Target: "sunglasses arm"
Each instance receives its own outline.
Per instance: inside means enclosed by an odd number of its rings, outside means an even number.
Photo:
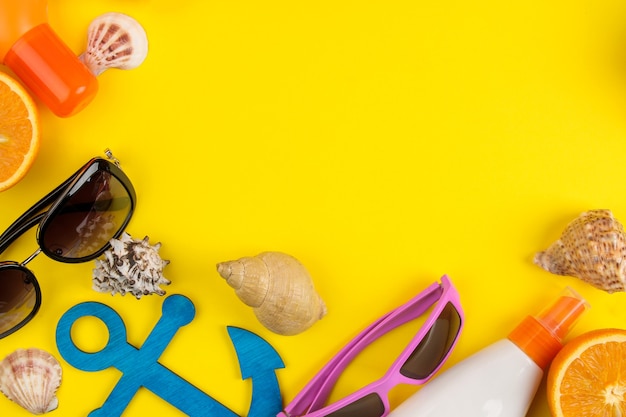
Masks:
[[[336,372],[338,364],[342,362],[354,349],[361,351],[365,346],[359,347],[362,341],[374,327],[381,323],[390,313],[388,313],[369,326],[358,335],[324,366],[310,382],[302,389],[285,409],[285,416],[302,416],[308,414],[311,409],[319,409],[327,399],[330,392],[341,372]],[[336,377],[332,378],[334,372]]]
[[[42,218],[46,215],[46,211],[34,217],[28,221],[20,225],[21,226],[18,230],[13,229],[13,233],[11,235],[3,234],[0,243],[0,254],[4,252],[8,247],[24,233],[41,222]]]
[[[442,288],[437,282],[432,285],[403,305],[389,312],[371,324],[360,333],[320,370],[316,376],[308,383],[285,409],[285,416],[304,416],[312,410],[317,410],[323,407],[335,384],[346,367],[357,355],[371,343],[383,335],[403,324],[420,316],[440,298],[442,293]]]

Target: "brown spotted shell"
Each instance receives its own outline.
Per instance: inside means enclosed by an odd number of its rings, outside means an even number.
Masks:
[[[576,277],[606,292],[626,291],[626,235],[623,225],[615,218],[610,210],[591,210],[583,213],[567,225],[560,238],[545,250],[536,254],[534,258],[534,263],[551,273]]]

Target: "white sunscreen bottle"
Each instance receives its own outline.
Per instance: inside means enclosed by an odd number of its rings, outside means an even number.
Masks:
[[[562,341],[578,318],[587,309],[587,303],[574,291],[567,289],[553,305],[543,311],[537,316],[529,316],[518,325],[507,337],[488,346],[436,376],[390,413],[390,417],[525,417],[539,386],[545,369],[562,346]]]

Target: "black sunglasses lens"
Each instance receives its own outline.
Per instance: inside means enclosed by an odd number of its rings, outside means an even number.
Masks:
[[[11,330],[21,326],[33,316],[38,306],[38,293],[33,280],[27,270],[21,267],[17,266],[0,268],[0,335]]]
[[[92,257],[106,246],[111,238],[117,236],[126,223],[132,211],[132,201],[129,193],[120,180],[107,171],[99,170],[87,179],[77,191],[71,194],[61,207],[59,207],[54,216],[48,220],[44,234],[41,238],[41,244],[44,250],[60,258],[64,258],[68,260]]]
[[[417,379],[424,379],[430,376],[441,363],[450,350],[459,333],[461,322],[460,315],[456,309],[451,303],[447,303],[430,329],[424,338],[418,345],[401,368],[400,373],[408,378]]]
[[[353,402],[348,405],[325,416],[326,417],[380,417],[384,415],[385,411],[385,407],[380,397],[376,393],[372,393]]]

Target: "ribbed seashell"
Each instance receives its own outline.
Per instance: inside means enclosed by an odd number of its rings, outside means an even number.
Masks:
[[[244,257],[238,260],[219,263],[217,267],[218,272],[235,291],[238,297],[246,304],[252,308],[259,321],[268,329],[278,334],[285,335],[294,335],[302,332],[310,327],[326,314],[326,306],[314,287],[313,281],[307,270],[298,260],[291,256],[280,252],[265,252],[253,257]]]
[[[96,17],[88,27],[87,50],[79,57],[95,76],[110,68],[129,69],[137,67],[143,62],[147,55],[148,49],[148,42],[145,30],[133,17],[120,13],[112,12]]]
[[[110,239],[111,248],[104,253],[104,259],[95,260],[96,266],[93,272],[93,289],[99,292],[109,292],[113,295],[130,293],[138,299],[145,295],[156,294],[163,296],[166,292],[160,288],[160,285],[168,285],[172,283],[163,276],[163,269],[171,261],[162,259],[159,254],[161,243],[150,245],[148,236],[140,240],[134,239],[126,232],[118,239]]]
[[[623,225],[615,218],[610,210],[591,210],[583,213],[567,225],[560,238],[545,250],[536,254],[534,258],[534,263],[554,274],[571,276],[579,278],[595,287],[610,293],[626,290],[626,236]]]
[[[49,353],[43,350],[35,348],[19,349],[10,354],[0,362],[0,391],[8,398],[33,414],[39,415],[55,410],[58,406],[58,400],[55,394],[61,383],[62,371],[59,362]]]

